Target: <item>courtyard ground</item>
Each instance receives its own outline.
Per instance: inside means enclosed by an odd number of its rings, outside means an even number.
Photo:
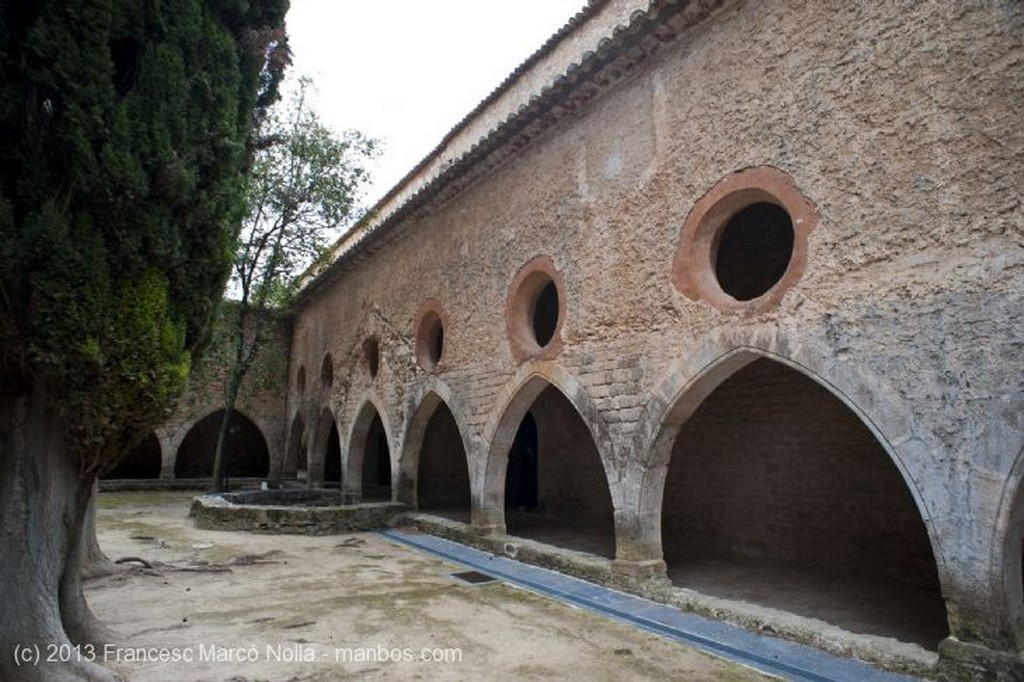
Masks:
[[[88,582],[86,595],[96,615],[118,633],[113,645],[95,653],[98,659],[136,682],[199,680],[214,682],[297,682],[360,679],[464,680],[507,679],[585,679],[589,680],[656,679],[743,681],[770,679],[754,671],[502,582],[471,586],[451,577],[460,567],[396,544],[374,533],[314,537],[197,530],[187,518],[189,492],[101,493],[99,500],[98,536],[101,546],[111,559],[138,557],[152,566],[127,561],[126,570]]]

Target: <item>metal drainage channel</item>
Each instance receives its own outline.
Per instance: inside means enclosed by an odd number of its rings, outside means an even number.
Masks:
[[[554,598],[635,626],[647,631],[697,648],[720,657],[784,679],[800,682],[918,682],[917,678],[882,671],[858,660],[841,658],[811,647],[761,635],[721,622],[682,612],[678,609],[597,585],[554,571],[529,565],[433,536],[392,529],[378,532],[381,536],[398,543],[499,578],[542,595]]]

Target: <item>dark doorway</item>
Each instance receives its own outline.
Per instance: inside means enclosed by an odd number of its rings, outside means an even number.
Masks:
[[[673,448],[663,496],[662,529],[664,554],[673,583],[720,597],[733,598],[817,618],[855,632],[888,636],[934,649],[948,633],[944,606],[928,535],[913,498],[887,452],[860,419],[834,395],[803,374],[771,360],[760,359],[735,372],[705,399],[679,432]]]
[[[469,474],[466,454],[458,427],[453,415],[445,403],[441,402],[428,420],[419,457],[417,476],[417,502],[419,509],[441,516],[466,523],[470,522],[470,508],[471,502]]]
[[[260,431],[251,420],[238,411],[233,412],[225,446],[225,474],[228,478],[251,477],[266,477],[269,469],[269,452],[265,441]],[[212,474],[213,465],[218,436],[223,416],[223,409],[199,421],[189,430],[178,451],[174,470],[175,477],[180,479],[209,478]]]
[[[505,505],[507,509],[522,511],[536,511],[538,506],[538,438],[536,422],[533,416],[528,412],[521,421],[511,448],[510,448],[505,481]]]
[[[391,500],[391,475],[390,452],[385,431],[379,414],[375,414],[368,431],[364,455],[362,477],[362,500],[385,501]]]
[[[282,474],[285,479],[295,479],[303,481],[308,480],[308,466],[307,437],[304,425],[304,421],[300,415],[295,415],[289,435],[285,463]]]
[[[339,487],[342,479],[341,455],[339,434],[336,426],[332,418],[325,451],[324,468],[324,487]]]
[[[614,554],[615,542],[613,506],[600,454],[588,428],[571,402],[556,387],[548,386],[538,396],[521,422],[510,450],[506,473],[506,530],[511,534],[566,548],[612,558]]]
[[[150,433],[147,437],[127,453],[118,463],[115,468],[101,478],[105,479],[154,479],[159,478],[161,470],[161,449],[159,441],[154,433]]]

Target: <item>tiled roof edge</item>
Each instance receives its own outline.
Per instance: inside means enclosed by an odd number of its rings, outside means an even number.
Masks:
[[[557,119],[578,108],[578,101],[551,116],[559,101],[582,89],[584,95],[575,99],[587,100],[627,75],[631,66],[608,73],[609,67],[616,58],[625,56],[627,61],[639,62],[658,45],[672,39],[682,30],[700,22],[721,4],[724,0],[651,0],[646,10],[636,10],[626,25],[618,25],[577,63],[570,64],[553,83],[532,96],[529,102],[492,128],[488,134],[473,143],[471,150],[452,162],[387,216],[380,216],[379,211],[412,179],[439,156],[453,139],[524,74],[563,40],[608,4],[609,0],[593,0],[525,61],[468,115],[445,136],[441,143],[380,200],[363,219],[338,240],[332,248],[333,260],[314,273],[312,268],[302,275],[303,285],[296,301],[300,305],[317,291],[342,264],[349,261],[407,217],[433,200],[446,199],[468,184],[467,176],[477,177],[479,173],[472,173],[472,167],[508,143],[545,112],[549,114],[539,127],[545,129]],[[525,132],[526,140],[536,136],[539,130]],[[671,17],[683,17],[673,25],[665,21]],[[510,150],[512,154],[523,145],[523,141]],[[633,50],[632,60],[624,54]],[[487,165],[487,170],[496,166],[495,162]],[[640,48],[645,39],[651,44]]]

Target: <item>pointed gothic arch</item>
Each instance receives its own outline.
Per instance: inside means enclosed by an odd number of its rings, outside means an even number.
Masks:
[[[719,576],[735,571],[734,585],[755,581],[754,572],[772,561],[783,582],[803,570],[805,583],[814,568],[824,570],[832,582],[861,585],[856,599],[869,610],[876,599],[872,617],[829,614],[848,629],[914,641],[933,649],[948,633],[935,549],[916,493],[891,448],[871,424],[836,387],[799,364],[760,350],[741,348],[724,354],[689,381],[669,399],[646,456],[639,499],[642,547],[655,546],[668,563],[669,575],[678,583],[749,601],[741,589],[716,587],[700,572],[720,560],[713,570]],[[761,597],[770,605],[820,618],[824,607],[809,600],[799,606],[780,589]],[[885,605],[912,604],[908,610],[921,615],[919,622],[901,623],[898,613],[885,613]]]
[[[156,479],[160,477],[162,461],[162,445],[155,432],[150,432],[146,437],[124,455],[114,468],[100,478],[109,480],[126,479]]]
[[[313,442],[313,448],[310,460],[310,482],[314,485],[321,485],[325,487],[341,487],[343,483],[342,473],[343,469],[339,435],[336,420],[331,409],[326,407],[320,413]]]
[[[392,460],[393,442],[388,421],[383,417],[386,413],[375,396],[369,396],[362,402],[346,438],[347,448],[344,491],[356,494],[363,500],[374,499],[393,499],[393,478],[392,473],[396,468]]]
[[[403,442],[397,499],[411,507],[440,514],[456,520],[468,522],[471,508],[471,491],[469,459],[470,448],[469,429],[450,390],[443,382],[431,378],[421,395],[414,400],[416,407],[408,424]]]
[[[284,479],[296,479],[305,481],[309,480],[309,458],[308,435],[306,431],[304,419],[300,413],[296,413],[292,420],[287,439],[287,444],[282,475]]]
[[[614,504],[610,472],[615,470],[606,424],[580,385],[561,369],[549,363],[538,363],[522,369],[500,394],[505,399],[487,422],[484,436],[489,445],[484,470],[483,491],[479,507],[474,509],[474,523],[521,536],[609,557],[615,554]],[[511,524],[506,513],[506,492],[515,488],[506,480],[508,472],[517,470],[537,477],[536,483],[524,482],[526,492],[517,501],[528,508],[517,511]],[[535,457],[537,462],[516,468],[513,447],[525,447],[524,458]],[[536,507],[530,508],[534,501],[529,487],[536,485]],[[537,451],[529,454],[533,442]]]

